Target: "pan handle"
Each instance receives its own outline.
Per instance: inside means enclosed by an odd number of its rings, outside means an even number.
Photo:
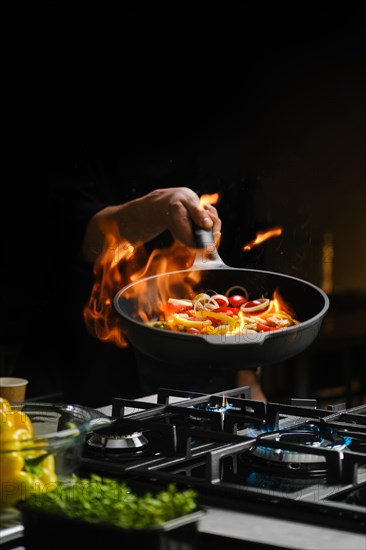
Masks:
[[[195,226],[194,229],[194,233],[197,250],[195,259],[192,266],[193,269],[228,268],[221,258],[217,250],[214,239],[212,229],[205,229]]]

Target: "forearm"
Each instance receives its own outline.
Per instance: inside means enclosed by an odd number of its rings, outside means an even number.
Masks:
[[[142,197],[123,204],[115,206],[109,206],[99,211],[90,219],[85,232],[82,251],[82,255],[84,260],[91,263],[95,262],[103,251],[106,244],[106,235],[113,231],[115,238],[123,238],[132,243],[149,241],[162,232],[165,229],[162,217],[156,216],[154,203],[151,199],[147,205],[146,197]]]
[[[187,246],[194,247],[195,243],[192,228],[193,224],[203,228],[212,228],[216,238],[219,238],[221,229],[221,221],[218,217],[216,209],[210,205],[200,206],[199,197],[189,188],[182,188],[158,189],[137,199],[119,205],[106,207],[95,214],[90,220],[86,228],[82,251],[83,259],[88,262],[95,262],[104,249],[106,242],[106,235],[112,233],[117,238],[125,239],[132,243],[149,241],[166,230],[170,231],[174,239],[178,240]]]

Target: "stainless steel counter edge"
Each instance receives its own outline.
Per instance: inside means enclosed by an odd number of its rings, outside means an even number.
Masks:
[[[259,516],[246,513],[209,507],[205,507],[207,511],[206,516],[201,520],[199,530],[200,532],[218,536],[224,536],[233,539],[265,544],[283,549],[296,550],[300,549],[305,550],[366,550],[366,537],[361,534],[348,532],[326,527],[304,524],[284,519]]]
[[[285,550],[298,550],[300,540],[302,550],[345,550],[366,550],[366,539],[364,535],[304,524],[276,518],[270,518],[239,512],[209,507],[205,507],[207,513],[200,522],[199,530],[202,534],[206,534],[230,538],[239,540],[265,544]],[[0,545],[10,541],[17,545],[16,539],[22,536],[23,530],[22,524],[2,530]],[[20,546],[13,550],[23,550],[24,547]]]

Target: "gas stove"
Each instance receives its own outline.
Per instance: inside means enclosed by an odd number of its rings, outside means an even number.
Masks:
[[[274,549],[333,550],[365,550],[366,502],[366,404],[346,410],[344,405],[333,406],[326,410],[318,408],[315,400],[292,399],[290,404],[265,403],[251,400],[249,387],[241,387],[210,394],[196,393],[161,388],[157,395],[134,400],[115,397],[112,404],[101,409],[114,420],[110,426],[88,434],[83,450],[80,474],[98,473],[128,482],[133,489],[154,491],[171,483],[181,488],[191,487],[197,490],[200,505],[208,512],[200,522],[200,549],[270,548]],[[0,528],[0,545],[20,550],[22,527],[18,520],[11,517]]]
[[[224,517],[252,518],[253,522],[273,518],[277,523],[285,520],[287,526],[306,525],[310,528],[321,527],[329,533],[342,533],[345,539],[340,543],[353,549],[350,538],[364,534],[366,523],[365,501],[366,485],[366,405],[346,410],[344,405],[331,406],[328,410],[319,409],[315,400],[293,399],[290,404],[264,403],[250,399],[250,388],[242,387],[211,394],[194,393],[163,388],[159,390],[155,403],[115,398],[109,411],[114,421],[112,425],[89,436],[85,444],[82,460],[82,470],[114,476],[146,488],[173,483],[182,488],[188,486],[196,489],[202,505]],[[337,543],[332,542],[332,548],[338,548]]]

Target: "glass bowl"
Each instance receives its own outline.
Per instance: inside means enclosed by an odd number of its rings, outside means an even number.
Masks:
[[[66,482],[71,479],[73,474],[78,474],[81,462],[82,452],[87,433],[112,423],[112,419],[98,410],[75,404],[61,404],[34,402],[10,403],[11,411],[2,403],[0,423],[0,508],[13,507],[18,500],[26,499],[32,493],[52,490],[58,481]]]

